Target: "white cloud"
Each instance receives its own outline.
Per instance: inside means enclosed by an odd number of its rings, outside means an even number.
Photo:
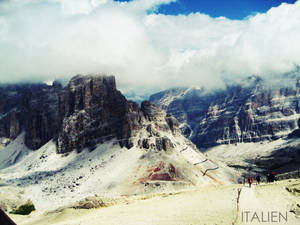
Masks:
[[[134,0],[130,2],[122,3],[109,0],[13,0],[0,3],[0,78],[1,82],[24,80],[49,80],[59,77],[68,77],[80,73],[84,74],[102,72],[116,75],[119,83],[129,86],[165,87],[194,84],[221,85],[223,77],[227,78],[252,74],[267,75],[291,71],[296,65],[300,65],[300,0],[293,5],[285,4],[270,10],[265,14],[258,14],[241,21],[222,18],[212,18],[207,15],[198,13],[174,16],[150,14],[146,12],[162,4],[168,4],[175,0]]]

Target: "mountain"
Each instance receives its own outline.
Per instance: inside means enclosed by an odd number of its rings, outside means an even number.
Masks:
[[[127,100],[121,92],[117,90],[114,76],[94,75],[83,76],[79,75],[72,78],[65,87],[56,82],[51,86],[40,84],[6,85],[1,88],[0,116],[2,148],[0,152],[1,185],[0,190],[6,194],[0,205],[8,210],[21,201],[31,199],[37,209],[47,210],[68,204],[72,204],[84,198],[96,195],[114,198],[126,195],[134,195],[167,192],[207,185],[217,185],[235,182],[237,176],[232,169],[216,161],[208,159],[204,154],[200,153],[194,145],[180,133],[178,121],[171,115],[149,101],[142,102],[140,108],[137,103]]]
[[[202,88],[190,88],[172,89],[155,94],[150,97],[150,101],[154,102],[176,117],[183,124],[181,128],[184,134],[189,138],[200,148],[205,148],[222,144],[228,144],[254,142],[258,142],[266,140],[275,140],[279,138],[287,136],[290,132],[297,128],[297,122],[300,115],[300,86],[299,77],[292,76],[284,77],[276,83],[273,81],[264,80],[257,76],[251,76],[241,83],[227,85],[225,89],[213,91],[209,91]],[[281,81],[287,84],[280,86],[278,85]]]
[[[149,100],[159,105],[169,113],[175,116],[181,124],[180,127],[182,133],[188,138],[209,157],[236,169],[245,174],[254,173],[266,174],[273,170],[283,178],[295,177],[299,177],[298,171],[300,168],[299,148],[300,144],[299,140],[300,134],[298,127],[300,114],[300,72],[296,71],[282,76],[274,76],[272,80],[264,79],[258,76],[252,76],[237,83],[227,84],[225,88],[212,91],[202,87],[176,88],[160,92],[151,96]]]
[[[6,144],[11,140],[15,139],[23,130],[26,131],[25,142],[28,147],[32,149],[37,149],[54,137],[57,132],[58,125],[56,120],[58,115],[57,107],[58,103],[58,95],[62,89],[61,85],[55,82],[53,86],[49,86],[45,84],[28,84],[6,85],[0,86],[0,139],[6,140]]]

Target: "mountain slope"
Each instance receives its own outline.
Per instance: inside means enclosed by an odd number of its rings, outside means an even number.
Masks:
[[[228,84],[226,88],[222,90],[209,91],[204,88],[180,88],[164,91],[151,96],[150,100],[159,105],[169,113],[173,114],[181,123],[180,128],[183,134],[187,137],[209,157],[225,164],[248,176],[250,173],[255,177],[257,173],[264,176],[272,171],[276,173],[278,178],[300,177],[297,171],[300,169],[299,144],[299,129],[298,129],[300,113],[300,73],[298,69],[297,71],[279,76],[275,76],[270,80],[264,80],[257,76],[252,76],[238,83]]]
[[[233,170],[220,163],[207,159],[205,155],[199,152],[195,146],[179,132],[177,120],[149,101],[142,102],[140,109],[137,104],[127,100],[116,88],[114,77],[100,76],[75,76],[65,88],[60,88],[56,95],[55,105],[48,105],[57,117],[54,124],[57,132],[49,141],[33,151],[27,147],[26,137],[30,139],[38,136],[33,132],[25,129],[15,138],[11,137],[11,142],[0,151],[1,158],[0,165],[1,170],[0,175],[2,184],[0,190],[8,192],[16,188],[22,193],[19,197],[24,200],[30,198],[39,210],[50,210],[68,204],[72,204],[86,197],[97,195],[114,198],[126,195],[147,194],[172,191],[200,186],[225,184],[234,182],[237,178]],[[47,121],[47,117],[41,121]]]

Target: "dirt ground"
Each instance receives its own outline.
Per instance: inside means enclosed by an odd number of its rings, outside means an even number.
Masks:
[[[50,213],[40,212],[35,212],[28,216],[10,215],[18,225],[48,225],[52,224],[59,225],[203,225],[260,224],[263,223],[252,217],[256,212],[261,218],[261,212],[266,214],[273,211],[287,215],[287,221],[283,220],[275,222],[263,222],[265,224],[280,224],[293,225],[300,224],[300,218],[297,212],[289,212],[300,203],[300,198],[297,194],[287,191],[286,187],[300,187],[300,180],[289,180],[273,183],[275,184],[262,184],[258,186],[254,185],[250,188],[242,185],[210,186],[191,191],[158,195],[150,198],[146,196],[144,197],[132,198],[127,201],[109,207],[94,209],[73,209],[69,208]],[[249,211],[247,221],[242,213]],[[238,196],[238,190],[241,190],[239,197]]]

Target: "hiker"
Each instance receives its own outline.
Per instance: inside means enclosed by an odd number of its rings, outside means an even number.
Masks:
[[[261,180],[260,176],[258,175],[257,174],[256,179],[257,185],[259,185]]]
[[[243,178],[243,186],[245,186],[246,177],[244,175]]]
[[[249,188],[251,188],[251,183],[252,185],[253,181],[252,177],[248,177],[248,180]]]
[[[275,173],[273,171],[270,175],[270,182],[274,182],[275,180]]]
[[[267,183],[270,183],[271,181],[271,176],[269,172],[266,176],[267,178]]]

